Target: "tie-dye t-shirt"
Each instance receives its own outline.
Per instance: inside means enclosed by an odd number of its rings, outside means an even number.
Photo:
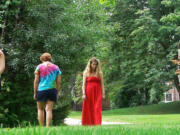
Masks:
[[[35,71],[35,73],[39,73],[40,77],[40,81],[38,87],[38,91],[41,91],[51,89],[56,87],[56,82],[55,84],[56,78],[59,75],[61,75],[61,72],[58,66],[52,63],[47,63],[49,64],[42,64],[38,65]]]

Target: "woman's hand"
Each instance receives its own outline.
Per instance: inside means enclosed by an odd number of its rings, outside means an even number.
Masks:
[[[105,93],[103,93],[102,96],[103,99],[105,99]]]
[[[35,95],[33,97],[35,101],[37,98],[37,94],[33,94]]]
[[[60,96],[60,90],[57,90],[57,102]],[[62,94],[61,95],[62,97]]]
[[[83,94],[82,99],[85,100],[86,100],[86,96],[87,95]]]
[[[0,56],[4,54],[3,53],[1,49],[0,52]]]

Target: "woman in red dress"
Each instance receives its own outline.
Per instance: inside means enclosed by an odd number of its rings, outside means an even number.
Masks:
[[[94,57],[89,60],[89,61],[83,75],[83,85],[82,89],[83,97],[82,95],[83,100],[82,117],[82,125],[101,125],[102,119],[102,98],[105,98],[105,94],[103,80],[103,75],[101,69],[99,60]]]

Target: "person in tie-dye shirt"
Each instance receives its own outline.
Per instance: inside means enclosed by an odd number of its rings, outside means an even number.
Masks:
[[[61,74],[59,67],[51,62],[52,60],[51,54],[47,53],[43,53],[40,59],[42,62],[42,64],[39,64],[36,68],[35,72],[34,87],[34,100],[37,100],[38,118],[39,122],[41,126],[44,126],[44,108],[46,111],[46,125],[47,127],[50,126],[52,119],[52,111],[54,102],[58,101],[57,100],[57,97],[60,90]]]

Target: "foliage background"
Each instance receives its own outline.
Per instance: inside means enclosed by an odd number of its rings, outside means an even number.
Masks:
[[[178,0],[89,0],[65,0],[61,1],[57,0],[45,0],[41,1],[35,0],[0,0],[0,44],[6,56],[6,70],[1,77],[2,81],[2,88],[0,92],[0,123],[4,126],[16,126],[19,124],[25,124],[29,123],[37,124],[36,113],[36,105],[33,99],[33,89],[34,69],[40,62],[39,57],[44,52],[50,52],[53,57],[53,62],[59,66],[62,71],[62,78],[61,95],[58,102],[55,107],[54,112],[55,119],[53,122],[57,125],[62,123],[64,118],[67,116],[72,104],[81,102],[82,73],[86,65],[89,58],[95,56],[101,60],[105,84],[106,96],[111,102],[111,107],[116,108],[158,103],[163,100],[163,93],[171,87],[175,86],[179,92],[180,90],[178,79],[174,73],[177,67],[170,62],[171,59],[177,59],[177,44],[180,38],[180,1]],[[173,82],[169,87],[166,82]]]

